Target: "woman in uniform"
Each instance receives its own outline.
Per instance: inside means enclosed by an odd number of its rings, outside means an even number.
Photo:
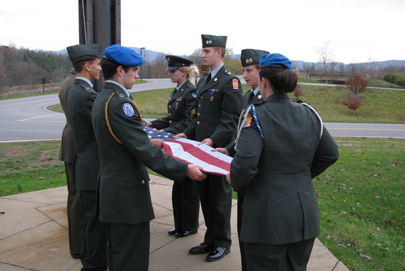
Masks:
[[[169,97],[168,106],[168,116],[147,123],[147,127],[152,127],[158,129],[162,129],[169,133],[175,134],[182,133],[187,127],[191,121],[193,116],[196,98],[196,90],[191,81],[198,76],[198,68],[195,66],[190,66],[194,63],[188,59],[172,55],[167,55],[168,66],[167,70],[172,82],[178,84]],[[174,235],[177,237],[185,237],[191,234],[197,234],[199,214],[199,200],[197,183],[195,180],[187,179],[182,182],[173,184],[172,195],[172,199],[175,228],[168,231],[169,235]]]
[[[320,234],[319,214],[315,191],[311,180],[324,171],[338,159],[338,148],[315,109],[310,105],[293,102],[288,95],[297,85],[297,76],[293,70],[291,60],[280,54],[267,54],[260,57],[259,86],[264,101],[249,106],[244,115],[244,123],[239,129],[236,144],[236,151],[227,180],[236,191],[248,184],[243,206],[243,216],[240,239],[244,242],[248,270],[305,270],[316,238]]]

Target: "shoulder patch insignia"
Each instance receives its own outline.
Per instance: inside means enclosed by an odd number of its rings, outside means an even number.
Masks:
[[[135,114],[135,112],[133,107],[129,102],[125,102],[124,104],[123,102],[122,108],[123,112],[125,115],[125,116],[129,117],[133,117]]]
[[[232,85],[234,90],[238,90],[239,88],[239,80],[235,78],[236,79],[232,79]]]
[[[249,115],[247,116],[243,126],[243,128],[248,127],[250,127],[251,126],[252,118],[251,114],[247,114]]]

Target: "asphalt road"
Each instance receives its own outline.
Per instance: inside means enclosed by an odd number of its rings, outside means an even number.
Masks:
[[[0,101],[0,142],[28,141],[39,140],[60,140],[62,131],[65,124],[65,118],[64,114],[50,111],[45,108],[51,105],[60,103],[58,97],[55,93],[54,95],[48,95],[6,100]],[[325,125],[333,136],[342,137],[370,137],[393,138],[405,138],[405,124],[382,124],[360,123],[325,123]],[[144,91],[152,89],[158,89],[171,88],[175,86],[169,79],[146,79],[149,83],[139,84],[134,86],[131,92]]]

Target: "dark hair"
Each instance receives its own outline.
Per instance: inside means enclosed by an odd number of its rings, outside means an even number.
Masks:
[[[83,69],[86,62],[92,63],[98,57],[92,56],[82,56],[78,58],[72,63],[72,64],[77,73],[80,73]]]
[[[278,94],[283,93],[288,93],[293,92],[296,87],[298,78],[297,74],[293,71],[287,68],[283,67],[260,67],[259,73],[260,79],[265,78],[268,80],[274,92]]]
[[[114,76],[118,67],[121,66],[122,66],[125,72],[128,72],[129,67],[121,64],[110,59],[103,58],[101,62],[101,65],[104,79],[107,80]]]

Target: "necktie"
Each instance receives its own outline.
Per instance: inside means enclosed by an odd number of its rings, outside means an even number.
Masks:
[[[254,96],[254,92],[252,90],[251,93],[249,95],[249,104],[251,102]]]
[[[206,83],[208,83],[211,79],[211,73],[209,73],[208,77],[207,75]]]

